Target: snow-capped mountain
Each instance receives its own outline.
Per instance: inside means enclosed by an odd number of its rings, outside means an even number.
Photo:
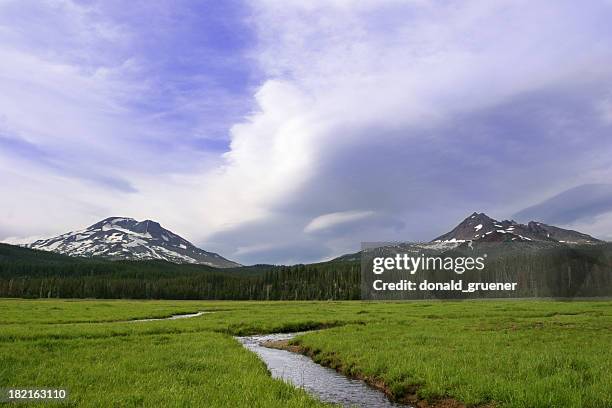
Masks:
[[[575,244],[596,243],[601,241],[586,234],[571,230],[564,229],[538,222],[531,221],[527,224],[520,224],[513,220],[498,221],[489,217],[483,213],[478,213],[474,212],[451,231],[433,240],[433,242],[471,241],[492,242],[515,241],[539,241],[565,243]]]
[[[405,242],[391,243],[387,245],[377,246],[354,253],[343,255],[334,259],[334,261],[359,261],[364,252],[371,252],[376,253],[380,256],[391,256],[399,252],[406,252],[423,253],[427,251],[434,252],[442,252],[466,245],[470,247],[475,243],[504,242],[545,243],[554,245],[571,244],[595,244],[604,242],[589,235],[575,231],[564,229],[531,220],[528,224],[520,224],[513,220],[498,221],[482,213],[474,212],[448,233],[442,235],[429,242]]]
[[[236,263],[226,259],[215,253],[208,252],[196,247],[188,241],[164,228],[157,222],[149,220],[139,222],[131,218],[121,217],[112,217],[103,220],[83,230],[70,232],[53,238],[39,240],[25,246],[30,248],[55,252],[67,255],[87,257],[96,256],[117,260],[163,260],[175,263],[183,263],[202,264],[221,268],[240,266]]]

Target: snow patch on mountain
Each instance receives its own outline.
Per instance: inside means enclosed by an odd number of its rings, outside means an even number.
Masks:
[[[90,257],[95,256],[119,260],[160,260],[178,263],[202,264],[220,268],[239,266],[239,264],[226,259],[215,253],[205,251],[195,246],[183,238],[165,229],[158,223],[151,220],[139,221],[125,217],[110,217],[82,230],[72,231],[52,238],[38,240],[25,246],[30,248],[55,252],[72,256]]]

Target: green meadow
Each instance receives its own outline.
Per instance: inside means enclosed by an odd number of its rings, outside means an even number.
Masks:
[[[302,335],[293,342],[316,361],[343,372],[384,386],[393,399],[413,398],[435,405],[441,401],[451,400],[470,406],[519,407],[612,407],[612,301],[557,302],[553,301],[492,301],[375,303],[371,302],[292,302],[69,300],[16,300],[0,299],[0,387],[31,388],[68,388],[69,401],[52,406],[119,407],[159,406],[304,407],[325,406],[301,390],[270,377],[263,362],[232,338],[237,335],[322,329]],[[200,311],[211,312],[195,318],[144,322],[130,322],[135,319],[164,317]]]

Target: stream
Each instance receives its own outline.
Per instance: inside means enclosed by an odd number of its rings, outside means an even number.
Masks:
[[[173,315],[169,317],[161,318],[156,318],[138,319],[126,321],[131,323],[134,322],[148,322],[153,321],[174,320],[188,318],[198,317],[205,314],[211,313],[213,312],[206,312],[202,311],[200,312],[188,314],[181,314]]]
[[[288,340],[302,333],[276,333],[278,334],[259,335],[240,337],[235,337],[244,347],[258,355],[265,363],[273,378],[281,379],[305,390],[322,401],[336,404],[346,407],[361,407],[365,408],[374,407],[407,407],[407,406],[390,401],[383,392],[367,385],[364,381],[349,378],[330,368],[324,367],[314,362],[308,357],[298,353],[265,347],[261,344],[270,341],[281,341]],[[155,318],[132,320],[128,322],[143,322],[180,319],[197,317],[211,312],[199,312],[188,314],[179,314],[164,318]]]
[[[337,404],[346,407],[406,407],[406,405],[397,404],[390,401],[383,392],[369,386],[363,381],[346,377],[332,369],[317,364],[308,357],[297,353],[264,347],[262,343],[269,341],[280,341],[290,339],[301,333],[279,333],[281,334],[260,335],[241,337],[235,337],[247,349],[256,353],[266,364],[273,378],[278,378],[290,382],[295,386],[302,388],[322,401]]]

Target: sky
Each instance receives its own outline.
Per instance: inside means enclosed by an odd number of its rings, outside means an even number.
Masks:
[[[359,0],[146,1],[0,0],[0,240],[16,244],[80,229],[112,215],[155,220],[204,249],[245,264],[312,262],[359,250],[361,241],[427,241],[448,231],[475,210],[499,219],[538,220],[612,240],[612,29],[612,1],[487,1]]]

